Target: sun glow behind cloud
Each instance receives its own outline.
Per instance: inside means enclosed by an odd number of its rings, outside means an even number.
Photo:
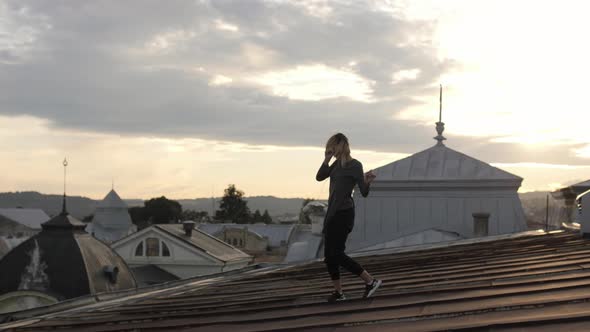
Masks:
[[[461,135],[494,137],[496,142],[510,142],[526,144],[590,143],[590,132],[586,129],[590,119],[590,114],[587,110],[587,78],[590,74],[590,67],[587,60],[590,56],[590,47],[583,41],[590,26],[586,13],[590,12],[590,3],[581,1],[564,1],[555,6],[553,2],[525,1],[470,1],[452,0],[442,3],[435,1],[407,2],[405,14],[418,18],[435,18],[437,23],[436,41],[439,47],[439,57],[454,59],[458,64],[457,69],[441,77],[441,81],[445,88],[443,121],[447,123],[447,130]],[[422,120],[429,125],[432,121],[431,109],[436,109],[437,99],[433,96],[424,100],[428,106],[406,110],[400,117]]]
[[[320,64],[308,66],[298,66],[295,68],[280,71],[265,73],[250,80],[268,87],[272,90],[274,94],[294,99],[315,101],[324,99],[342,97],[357,101],[366,102],[372,101],[372,94],[371,83],[347,69],[336,69]]]

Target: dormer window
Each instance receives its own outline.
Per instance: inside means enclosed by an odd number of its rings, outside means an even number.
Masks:
[[[135,256],[142,256],[144,255],[143,242],[142,240],[137,246],[135,250]]]
[[[159,256],[160,254],[160,242],[158,238],[148,238],[145,240],[146,244],[146,256]]]
[[[162,256],[169,257],[170,255],[170,251],[168,247],[165,243],[165,242],[162,241]]]
[[[170,249],[165,242],[161,241],[159,238],[151,237],[142,241],[136,246],[135,251],[135,256],[138,257],[146,256],[151,257],[170,257],[171,253]]]

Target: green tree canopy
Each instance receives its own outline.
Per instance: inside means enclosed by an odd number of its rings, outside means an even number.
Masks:
[[[149,200],[144,202],[144,218],[147,218],[152,224],[163,223],[175,223],[182,218],[182,208],[180,204],[176,201],[167,199],[165,196],[162,196],[158,198],[153,198]]]
[[[262,216],[261,221],[266,224],[268,224],[272,223],[272,219],[269,214],[267,210],[265,210]]]
[[[220,221],[229,220],[236,223],[248,223],[251,219],[251,214],[247,205],[247,201],[243,199],[244,195],[244,192],[237,189],[234,184],[230,184],[224,191],[224,195],[220,203],[220,209],[215,212],[215,219]]]
[[[258,223],[263,222],[262,219],[262,215],[258,209],[253,213],[251,223]]]

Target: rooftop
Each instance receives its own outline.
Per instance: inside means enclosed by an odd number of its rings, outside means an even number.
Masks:
[[[17,222],[32,229],[41,230],[41,224],[49,220],[50,218],[44,211],[40,209],[18,208],[0,208],[0,215]]]
[[[186,331],[269,331],[301,329],[308,331],[351,331],[360,328],[369,331],[430,331],[493,328],[497,331],[515,330],[522,331],[552,331],[557,328],[584,332],[590,320],[590,240],[583,239],[577,233],[560,231],[547,234],[531,232],[509,237],[505,236],[478,241],[471,239],[451,245],[430,246],[427,250],[376,252],[356,259],[377,277],[385,281],[382,287],[372,299],[360,299],[364,287],[357,278],[347,273],[343,274],[344,290],[349,300],[329,305],[323,300],[331,291],[331,283],[321,261],[283,267],[264,269],[172,283],[159,288],[148,288],[132,294],[84,306],[72,306],[68,309],[0,326],[4,328],[32,331],[54,328],[79,331],[112,331],[137,329],[155,331],[174,329]],[[87,298],[93,302],[101,296]]]
[[[220,223],[216,224],[212,223],[201,223],[196,225],[196,228],[202,231],[212,235],[222,231],[224,228],[231,229],[233,228],[242,229],[246,228],[250,231],[264,237],[267,237],[271,246],[278,247],[289,242],[289,239],[296,225],[291,224],[247,224],[225,223]]]
[[[517,181],[519,184],[522,178],[488,164],[443,145],[436,145],[427,149],[375,169],[374,171],[377,176],[377,181],[439,181],[443,180],[450,181],[466,180],[477,181],[491,180],[502,181]]]
[[[191,236],[187,237],[183,229],[183,224],[157,224],[153,226],[189,244],[194,247],[206,252],[212,256],[222,261],[227,262],[237,260],[251,259],[249,255],[230,245],[196,228],[192,232]]]

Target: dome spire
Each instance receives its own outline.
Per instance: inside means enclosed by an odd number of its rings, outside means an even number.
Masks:
[[[447,139],[441,134],[444,132],[444,122],[442,122],[442,84],[440,84],[439,97],[439,120],[436,124],[436,130],[438,135],[433,139],[437,140],[437,146],[444,146],[443,141]]]
[[[64,187],[63,202],[62,211],[61,213],[65,215],[68,214],[66,207],[66,169],[68,165],[67,159],[65,157],[63,161],[64,171]]]

